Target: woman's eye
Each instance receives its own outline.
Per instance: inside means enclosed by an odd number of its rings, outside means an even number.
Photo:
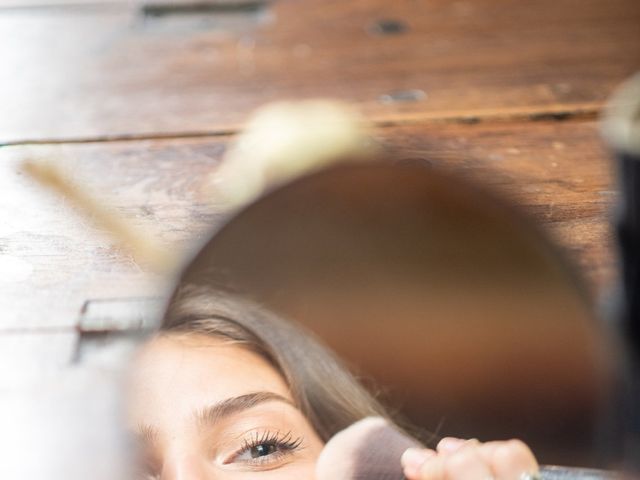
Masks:
[[[252,458],[256,458],[264,456],[269,455],[277,451],[278,449],[277,445],[271,444],[262,444],[255,446],[250,449],[250,454]]]
[[[275,463],[285,458],[299,448],[302,442],[302,438],[293,438],[291,433],[283,434],[277,433],[271,433],[255,434],[250,438],[245,441],[243,447],[232,457],[228,463],[243,463],[251,465],[263,465]]]
[[[263,443],[251,447],[241,454],[237,458],[241,460],[246,459],[253,459],[268,456],[280,451],[277,444],[271,444]]]

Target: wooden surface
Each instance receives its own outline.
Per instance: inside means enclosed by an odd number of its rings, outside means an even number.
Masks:
[[[608,152],[599,138],[597,121],[481,123],[477,125],[449,125],[436,128],[425,126],[408,126],[380,130],[382,137],[391,145],[415,156],[431,159],[435,165],[450,168],[494,189],[519,206],[536,222],[542,225],[577,265],[591,287],[593,294],[606,293],[615,276],[614,243],[610,226],[612,206],[617,194],[613,179],[613,165]]]
[[[268,101],[314,97],[334,97],[354,102],[371,118],[379,122],[417,122],[445,118],[526,118],[544,115],[595,115],[614,87],[640,67],[640,3],[634,0],[541,0],[525,6],[517,0],[435,1],[276,0],[257,10],[144,16],[139,2],[111,1],[93,7],[23,8],[0,9],[0,55],[4,62],[0,82],[0,143],[97,138],[194,135],[236,131],[255,108]]]
[[[515,0],[439,1],[278,0],[252,11],[154,17],[141,13],[140,2],[118,1],[7,1],[0,3],[0,106],[0,271],[0,330],[14,337],[63,332],[73,337],[82,306],[88,300],[164,294],[168,281],[150,273],[116,248],[102,232],[55,197],[29,182],[16,168],[20,160],[34,156],[54,159],[117,211],[155,233],[162,243],[184,252],[224,215],[207,185],[208,174],[214,175],[225,149],[252,110],[269,100],[332,96],[353,102],[377,125],[375,135],[383,144],[466,174],[497,189],[524,208],[554,236],[587,278],[594,296],[607,292],[615,273],[607,215],[617,193],[611,179],[610,160],[600,140],[596,119],[613,88],[640,67],[640,4],[635,0],[544,0],[525,5]],[[65,336],[61,350],[71,345]]]
[[[0,307],[5,313],[1,327],[73,326],[83,302],[88,298],[158,295],[164,286],[163,280],[144,272],[127,254],[112,247],[108,238],[69,207],[25,178],[16,168],[18,160],[29,156],[54,158],[79,182],[87,186],[116,211],[156,234],[163,244],[188,251],[190,243],[209,230],[223,216],[209,184],[230,137],[76,144],[49,146],[7,147],[0,151],[0,204],[11,215],[2,232],[4,246],[0,260],[6,262]],[[616,194],[611,185],[610,164],[598,137],[597,123],[593,121],[556,122],[552,121],[437,125],[377,128],[375,136],[385,147],[403,151],[407,157],[424,157],[435,165],[461,172],[502,192],[549,229],[580,266],[595,292],[604,290],[614,275],[608,222],[609,208]]]

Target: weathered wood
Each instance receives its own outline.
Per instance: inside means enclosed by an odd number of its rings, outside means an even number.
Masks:
[[[58,198],[43,190],[18,172],[17,165],[20,159],[35,154],[52,158],[68,171],[74,180],[85,185],[107,204],[139,226],[146,227],[164,244],[178,246],[205,230],[214,222],[215,212],[197,190],[201,187],[204,173],[214,168],[221,150],[220,142],[214,139],[212,143],[190,144],[168,142],[152,144],[147,142],[75,145],[71,147],[6,148],[0,151],[0,201],[3,217],[0,226],[2,285],[0,292],[0,307],[3,313],[0,328],[21,328],[43,326],[69,327],[76,324],[86,299],[113,298],[163,294],[167,279],[152,275],[134,262],[128,254],[114,247],[110,238]]]
[[[579,267],[594,291],[604,292],[615,278],[613,233],[610,226],[611,207],[618,191],[613,183],[613,160],[600,139],[597,122],[568,122],[528,122],[501,124],[451,125],[446,127],[412,126],[381,130],[381,134],[390,145],[406,150],[408,155],[425,156],[438,165],[444,165],[491,186],[522,207],[552,235]]]
[[[27,156],[50,157],[70,171],[73,178],[86,185],[107,204],[137,224],[150,229],[163,244],[188,252],[192,242],[199,243],[206,232],[222,218],[221,208],[209,186],[209,175],[214,175],[229,137],[76,144],[60,146],[6,147],[0,151],[0,209],[4,212],[0,230],[2,272],[0,296],[0,307],[3,312],[0,328],[76,325],[84,300],[91,299],[162,295],[167,281],[150,274],[112,246],[110,240],[68,206],[30,182],[16,171],[17,161]],[[596,122],[539,122],[420,125],[378,128],[375,136],[390,148],[402,150],[409,157],[426,158],[436,166],[450,168],[498,190],[530,213],[534,220],[547,227],[581,269],[594,293],[604,291],[611,283],[614,270],[608,215],[615,193],[611,185],[610,160],[600,141]]]
[[[4,59],[0,84],[0,143],[28,140],[197,134],[237,130],[251,111],[269,100],[315,97],[335,97],[357,103],[367,116],[380,122],[410,122],[440,118],[513,117],[526,118],[544,115],[595,114],[615,86],[640,67],[640,4],[635,0],[543,0],[524,5],[516,0],[500,0],[415,2],[411,0],[354,2],[319,0],[278,0],[264,10],[210,14],[200,21],[197,13],[146,17],[135,3],[119,2],[100,8],[56,8],[0,10],[0,58]]]

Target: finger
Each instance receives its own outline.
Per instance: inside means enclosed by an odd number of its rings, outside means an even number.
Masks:
[[[429,458],[424,462],[421,465],[417,471],[403,471],[408,480],[447,480],[445,466],[445,457],[435,455]]]
[[[480,451],[482,456],[489,465],[494,476],[500,480],[519,480],[524,473],[534,473],[538,472],[539,467],[534,455],[526,444],[519,440],[511,440],[502,442],[490,442],[481,446]]]
[[[438,453],[445,454],[453,453],[454,452],[464,445],[466,441],[463,439],[452,437],[443,437],[438,443],[436,449]]]
[[[502,446],[506,442],[502,441],[492,441],[490,442],[482,443],[479,448],[480,453],[487,463],[491,464],[493,461],[493,457],[494,453],[498,447]]]
[[[408,448],[403,454],[401,458],[401,462],[405,476],[411,480],[418,478],[419,471],[422,466],[427,460],[436,456],[436,452],[430,449]]]
[[[465,446],[461,447],[453,453],[443,458],[444,466],[445,480],[487,480],[493,478],[493,473],[489,464],[482,456],[479,449],[479,444],[477,441],[473,443],[466,442]]]

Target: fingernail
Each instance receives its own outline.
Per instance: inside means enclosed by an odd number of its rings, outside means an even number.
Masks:
[[[467,442],[465,440],[453,437],[446,437],[441,439],[437,446],[437,451],[445,453],[451,453],[457,450]]]
[[[411,477],[417,475],[422,465],[428,459],[434,455],[433,451],[415,448],[408,448],[403,454],[401,458],[401,462],[405,475]]]

